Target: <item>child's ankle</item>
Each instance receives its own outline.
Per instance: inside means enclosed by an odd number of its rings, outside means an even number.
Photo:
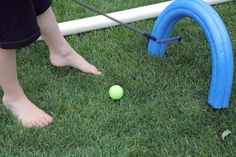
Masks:
[[[13,102],[18,101],[26,97],[24,93],[23,94],[23,90],[22,92],[10,93],[4,93],[3,97],[2,98],[3,103],[6,105],[12,104]]]

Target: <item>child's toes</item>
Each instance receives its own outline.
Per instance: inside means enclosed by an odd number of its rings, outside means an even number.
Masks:
[[[91,70],[90,70],[92,74],[97,75],[101,75],[101,73],[95,66],[91,65]]]
[[[47,115],[45,118],[48,123],[48,124],[52,123],[53,119],[51,116]]]

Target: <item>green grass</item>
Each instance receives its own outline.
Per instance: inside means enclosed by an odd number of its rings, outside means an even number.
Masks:
[[[207,102],[211,76],[211,57],[207,41],[200,27],[191,19],[185,18],[177,26],[173,34],[181,34],[184,38],[183,43],[169,46],[166,57],[159,59],[147,54],[147,41],[129,30],[122,27],[116,27],[67,37],[68,42],[89,61],[101,69],[104,74],[100,77],[88,75],[71,68],[56,68],[50,65],[47,47],[43,42],[39,42],[19,51],[17,57],[19,76],[20,81],[28,97],[54,117],[54,124],[42,129],[27,129],[21,126],[8,110],[0,105],[0,156],[56,156],[117,157],[194,156],[198,157],[212,156],[216,157],[229,156],[235,156],[236,150],[236,102],[235,98],[236,92],[234,86],[230,107],[225,110],[215,110],[210,107]],[[70,1],[57,0],[52,5],[59,22],[64,21],[95,15],[95,14],[76,5]],[[131,1],[123,0],[110,1],[106,0],[98,1],[88,1],[88,3],[96,6],[107,12],[116,11],[161,2],[161,0],[135,0]],[[229,30],[233,44],[234,50],[236,50],[236,2],[224,4],[213,7],[218,11]],[[119,101],[114,101],[109,98],[108,91],[112,84],[119,84],[124,88],[125,96]],[[146,31],[151,32],[155,19],[135,23],[134,26]],[[233,132],[224,140],[220,139],[222,132],[227,129]],[[0,96],[4,95],[1,90]]]

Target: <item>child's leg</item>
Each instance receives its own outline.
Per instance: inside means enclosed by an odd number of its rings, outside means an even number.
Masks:
[[[0,47],[0,84],[4,92],[3,101],[4,105],[12,111],[14,115],[16,115],[23,125],[27,127],[42,127],[51,123],[52,121],[52,117],[46,114],[45,112],[38,108],[32,103],[30,101],[25,95],[22,89],[19,84],[17,77],[16,58],[16,51],[14,50],[9,50],[1,49]]]
[[[61,67],[65,66],[69,66],[77,68],[84,72],[93,74],[97,75],[101,74],[97,69],[96,67],[90,64],[81,56],[77,53],[71,47],[64,38],[60,31],[54,15],[51,8],[49,8],[49,9],[37,17],[37,21],[43,38],[48,46],[50,51],[50,57],[51,63],[55,66]]]

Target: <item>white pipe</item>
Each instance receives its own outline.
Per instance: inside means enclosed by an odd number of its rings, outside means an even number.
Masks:
[[[203,0],[206,2],[211,5],[213,5],[221,3],[233,1],[234,0]]]
[[[101,15],[97,16],[91,17],[65,22],[59,23],[59,27],[61,31],[64,36],[74,34],[85,32],[86,32],[99,29],[106,28],[113,26],[119,25],[119,24]],[[161,12],[169,5],[174,1],[167,1],[169,2],[164,2],[156,4],[146,6],[127,10],[118,12],[110,13],[108,15],[121,21],[125,23],[131,23],[137,21],[149,19],[154,18],[160,15]],[[203,0],[206,2],[211,5],[227,2],[231,1],[233,0]]]

